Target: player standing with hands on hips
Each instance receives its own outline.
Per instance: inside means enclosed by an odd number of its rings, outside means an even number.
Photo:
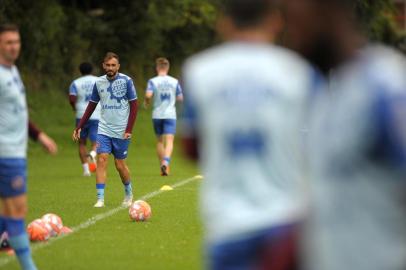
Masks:
[[[119,174],[125,189],[125,196],[122,205],[128,207],[132,202],[133,197],[130,172],[125,161],[127,157],[133,126],[135,122],[137,114],[137,99],[136,90],[132,79],[128,76],[118,72],[120,67],[118,55],[109,51],[104,58],[103,67],[107,75],[100,77],[95,83],[90,101],[82,118],[77,127],[74,131],[72,137],[75,141],[79,140],[81,128],[86,124],[99,102],[101,103],[101,116],[99,121],[99,125],[97,139],[97,155],[96,183],[97,195],[97,201],[94,207],[104,207],[104,190],[105,188],[108,159],[109,154],[113,154],[115,162],[115,166]]]

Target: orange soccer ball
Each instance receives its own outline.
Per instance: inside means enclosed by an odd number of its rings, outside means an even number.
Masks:
[[[40,219],[36,219],[30,223],[27,227],[27,232],[31,241],[45,241],[49,239],[50,237],[50,231],[48,230],[44,221]]]
[[[141,200],[137,200],[136,202],[135,200],[129,208],[129,215],[131,220],[136,221],[144,221],[148,220],[151,216],[151,214],[152,214],[150,205],[146,202]]]
[[[59,235],[63,227],[62,219],[57,215],[56,214],[48,213],[49,214],[45,214],[42,218],[42,220],[45,224],[49,230],[51,236],[55,236]]]
[[[95,164],[97,163],[92,163],[94,162],[90,163],[89,164],[89,170],[94,173],[95,172],[96,172],[97,165]]]

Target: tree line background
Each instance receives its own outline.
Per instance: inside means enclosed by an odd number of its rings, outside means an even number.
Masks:
[[[217,6],[221,0],[123,0],[119,1],[89,0],[0,0],[0,23],[11,22],[20,26],[23,48],[18,64],[28,90],[53,89],[66,90],[72,79],[79,75],[77,67],[82,61],[89,61],[97,67],[96,73],[101,73],[100,66],[103,55],[108,51],[113,51],[119,54],[123,72],[135,77],[138,84],[143,86],[147,77],[152,76],[154,71],[154,59],[159,56],[166,56],[171,60],[174,74],[178,74],[181,63],[189,55],[216,43],[218,39],[215,33],[215,26],[218,13]],[[390,0],[355,0],[357,10],[361,17],[369,38],[394,45],[405,50],[405,36],[395,26],[393,19],[393,8]]]

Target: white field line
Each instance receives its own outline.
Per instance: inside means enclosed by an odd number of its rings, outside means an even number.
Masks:
[[[32,253],[36,252],[36,251],[53,244],[55,242],[70,236],[76,233],[81,230],[85,229],[93,225],[99,221],[107,218],[123,210],[127,209],[127,207],[120,206],[103,213],[94,216],[76,226],[71,228],[72,232],[69,234],[62,235],[54,238],[50,238],[48,241],[44,242],[37,243],[31,246]],[[195,176],[178,182],[171,186],[174,189],[178,188],[187,184],[195,180],[204,178],[200,174]],[[138,199],[141,200],[146,200],[156,196],[167,191],[157,190],[143,196]],[[5,257],[0,259],[0,268],[6,265],[12,261],[16,259],[16,256]]]

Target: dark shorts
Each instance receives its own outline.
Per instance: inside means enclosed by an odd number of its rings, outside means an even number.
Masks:
[[[98,125],[99,121],[97,120],[88,120],[88,121],[81,130],[80,137],[81,139],[85,139],[90,138],[88,139],[92,142],[96,142],[97,140]],[[80,121],[80,119],[76,119],[76,127]]]
[[[26,193],[26,186],[27,166],[26,159],[13,158],[11,159],[0,159],[0,197],[3,198],[15,197]]]
[[[153,119],[153,124],[154,130],[156,135],[159,136],[166,134],[170,134],[174,135],[176,132],[176,119]]]
[[[255,270],[259,269],[274,270],[297,270],[297,241],[298,225],[286,225],[259,232],[252,236],[242,239],[215,244],[209,247],[208,253],[209,259],[209,269],[216,270]]]
[[[97,136],[97,153],[99,154],[104,153],[108,153],[109,155],[111,152],[116,159],[126,159],[130,142],[130,140],[129,140],[114,138],[105,135],[99,134]]]

